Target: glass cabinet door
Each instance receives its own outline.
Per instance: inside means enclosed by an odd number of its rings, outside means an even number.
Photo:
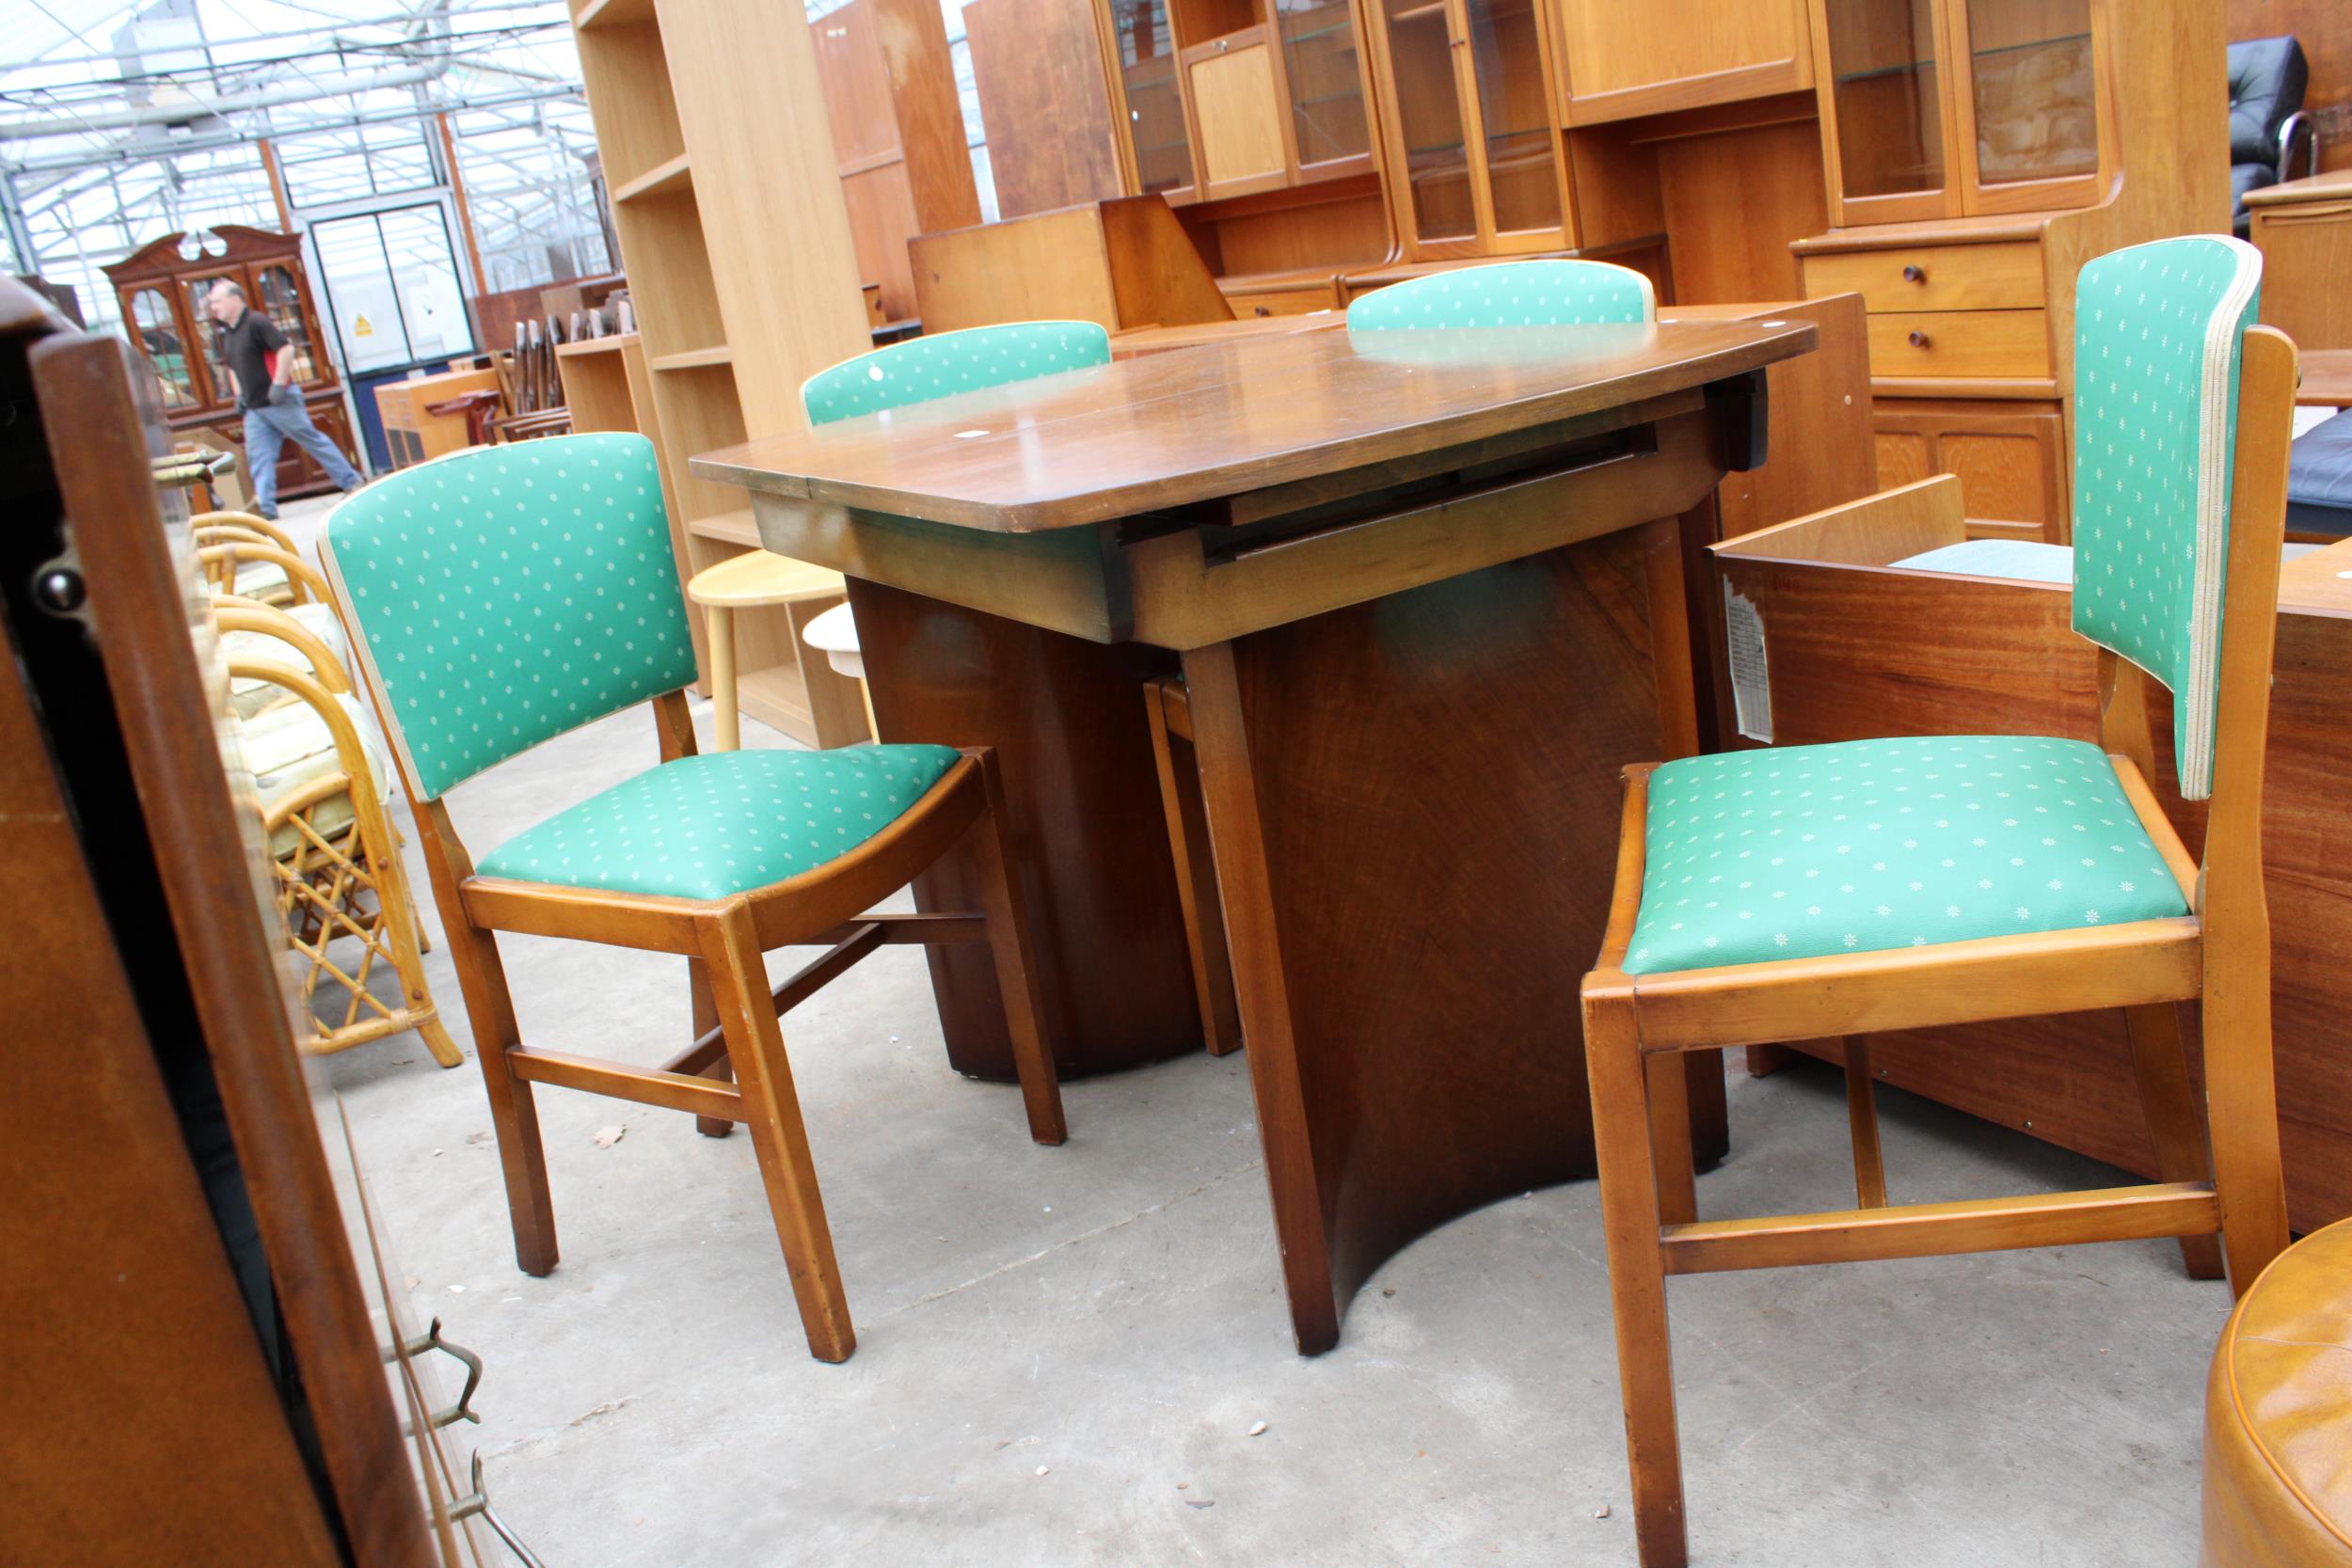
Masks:
[[[1350,5],[1344,0],[1276,0],[1275,8],[1287,82],[1298,163],[1303,171],[1345,159],[1368,158],[1371,143],[1369,119],[1362,93],[1358,43]]]
[[[1397,125],[1410,194],[1410,219],[1422,241],[1475,240],[1478,231],[1464,111],[1455,72],[1447,0],[1382,0],[1387,49],[1396,105]]]
[[[1862,221],[1944,215],[1947,181],[1936,14],[1932,0],[1825,0],[1826,51],[1832,75],[1839,192],[1848,207],[1863,204]]]
[[[1969,69],[1968,122],[1973,122],[1973,184],[1977,187],[2091,177],[2097,173],[2099,158],[2090,0],[1965,0],[1965,37]]]
[[[216,325],[208,310],[207,298],[215,283],[230,281],[245,290],[251,309],[254,292],[248,279],[240,272],[204,275],[185,282],[187,319],[196,324],[196,332],[202,348],[213,404],[234,407],[241,391],[220,353]]]
[[[168,298],[162,290],[151,287],[138,290],[131,298],[128,313],[135,339],[156,371],[165,408],[169,411],[197,407],[201,401],[196,388],[188,349]]]
[[[295,360],[292,375],[295,385],[309,385],[318,379],[318,370],[308,323],[301,307],[300,292],[290,268],[282,265],[264,266],[257,276],[258,297],[252,302],[285,338]]]
[[[1165,0],[1113,0],[1112,11],[1128,113],[1128,133],[1142,193],[1170,193],[1189,189],[1194,183],[1192,153],[1177,76],[1177,50]]]
[[[1558,229],[1562,223],[1554,134],[1551,130],[1534,0],[1466,0],[1468,33],[1477,93],[1494,230],[1498,235]]]

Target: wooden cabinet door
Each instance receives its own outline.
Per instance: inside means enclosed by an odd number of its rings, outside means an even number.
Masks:
[[[1956,172],[1961,210],[1965,213],[2010,213],[2090,205],[2100,198],[2102,151],[2112,133],[2101,124],[2092,29],[2092,0],[1946,0],[1947,15]]]
[[[1289,160],[1272,49],[1263,28],[1252,28],[1186,50],[1183,57],[1199,150],[1203,198],[1209,199],[1248,194],[1287,184]]]
[[[1962,481],[1963,502],[1972,536],[2025,538],[2060,544],[2071,541],[2070,483],[2064,420],[2056,403],[1895,400],[1878,401],[1872,414],[1881,487],[1890,487],[1947,471]]]
[[[1644,0],[1639,4],[1557,0],[1567,124],[1581,125],[1809,88],[1814,83],[1811,29],[1805,0]]]
[[[1949,166],[1958,133],[1947,83],[1948,37],[1941,0],[1811,0],[1812,44],[1829,185],[1829,217],[1834,227],[1953,216],[1959,206]]]

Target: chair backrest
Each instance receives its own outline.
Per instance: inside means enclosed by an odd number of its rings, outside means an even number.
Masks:
[[[2185,799],[2207,799],[2213,780],[2240,376],[2245,335],[2258,312],[2261,253],[2233,237],[2197,235],[2149,243],[2101,256],[2081,269],[2076,296],[2073,626],[2078,633],[2136,664],[2171,689],[2179,790]]]
[[[1570,259],[1541,259],[1501,262],[1435,273],[1375,291],[1354,301],[1346,310],[1349,330],[1576,325],[1645,323],[1656,319],[1655,291],[1647,276],[1612,263]]]
[[[853,356],[810,377],[802,387],[803,404],[811,422],[817,424],[1063,372],[1104,365],[1110,361],[1108,335],[1099,324],[1080,321],[1037,321],[979,327],[922,337]]]
[[[436,799],[455,784],[558,735],[691,682],[697,672],[652,445],[640,435],[610,432],[468,450],[381,478],[339,505],[326,522],[320,551],[407,780],[420,800]]]
[[[2291,36],[2234,41],[2226,50],[2230,112],[2231,159],[2232,165],[2261,164],[2281,178],[2280,135],[2288,119],[2301,109],[2308,84],[2308,63],[2298,41]]]

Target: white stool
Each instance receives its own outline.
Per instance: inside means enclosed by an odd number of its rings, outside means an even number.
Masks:
[[[757,548],[706,567],[689,581],[686,594],[706,611],[709,664],[718,751],[739,750],[739,718],[733,615],[736,609],[775,606],[843,594],[846,580],[837,572]],[[835,609],[846,616],[845,603]]]
[[[869,688],[866,684],[864,664],[854,619],[850,606],[847,602],[823,611],[809,622],[803,631],[803,640],[810,646],[825,653],[835,673],[858,680],[868,721],[869,731],[879,742],[879,726],[874,715]]]

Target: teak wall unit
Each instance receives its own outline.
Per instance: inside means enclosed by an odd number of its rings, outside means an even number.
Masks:
[[[1882,480],[1891,485],[1943,470],[1961,475],[1968,511],[1981,530],[2063,541],[2071,537],[2065,434],[2073,385],[2074,293],[2082,262],[2115,248],[2171,234],[2229,231],[2226,83],[2222,11],[2210,0],[1810,0],[1831,229],[1797,244],[1807,295],[1859,291],[1868,307]]]
[[[741,493],[692,479],[686,465],[692,454],[804,426],[797,390],[806,376],[870,347],[856,256],[811,37],[803,10],[760,0],[570,0],[580,60],[640,332],[659,435],[654,434],[686,575],[758,545]],[[741,710],[802,741],[818,743],[809,683],[837,680],[820,657],[805,660],[788,615],[772,610],[737,617]]]

